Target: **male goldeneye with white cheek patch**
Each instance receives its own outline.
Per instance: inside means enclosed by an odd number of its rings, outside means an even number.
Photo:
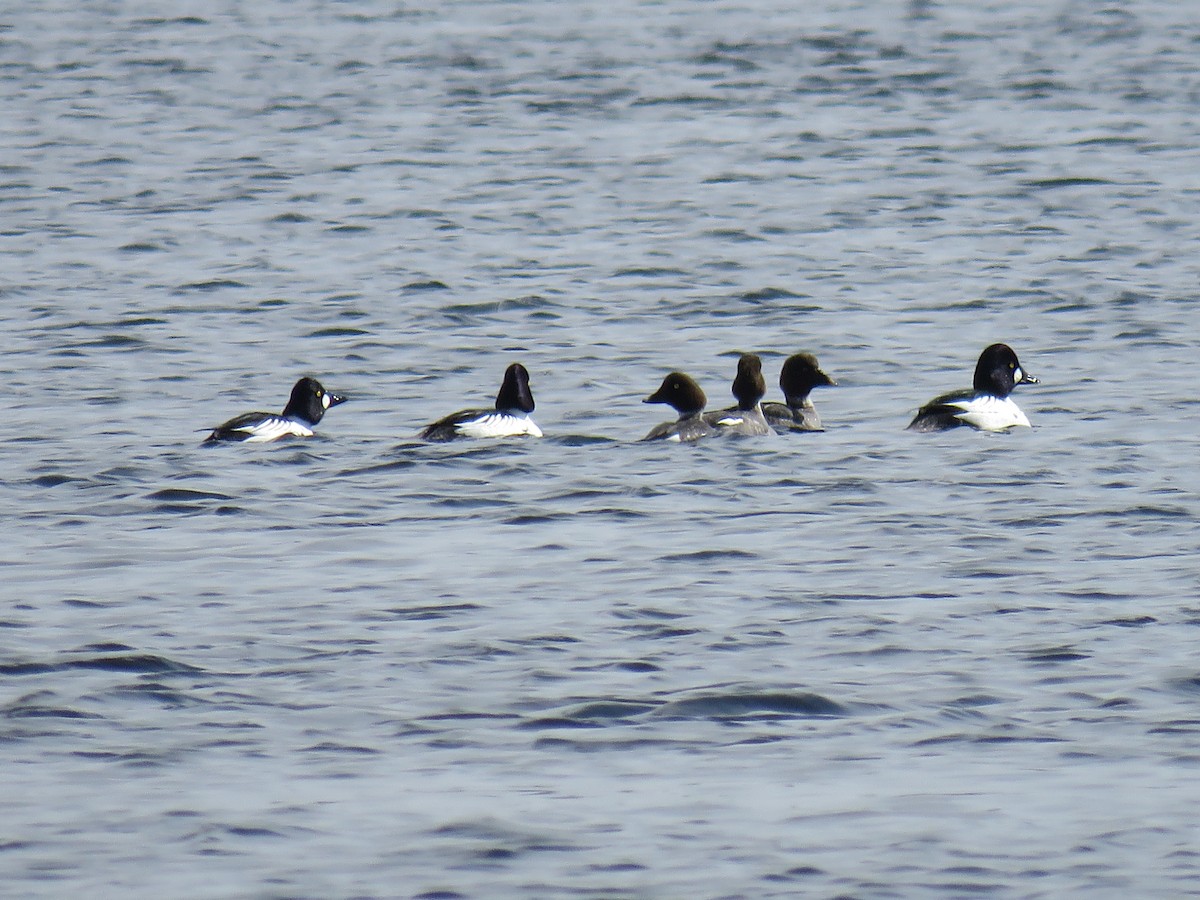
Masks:
[[[1014,351],[1007,344],[997,343],[987,347],[980,356],[975,370],[972,389],[948,393],[935,398],[920,408],[907,430],[922,432],[941,431],[960,426],[968,426],[985,431],[1003,431],[1016,427],[1032,427],[1028,418],[1010,397],[1011,391],[1019,384],[1036,384],[1040,381],[1023,369]]]
[[[345,401],[346,397],[326,390],[315,378],[303,377],[294,385],[289,400],[282,413],[251,412],[236,417],[216,427],[203,443],[232,442],[270,442],[286,437],[310,437],[328,409]]]
[[[493,409],[469,409],[455,413],[429,425],[420,433],[420,437],[428,441],[441,442],[472,438],[495,438],[521,436],[542,437],[543,433],[530,416],[535,407],[529,384],[529,373],[519,362],[508,366]]]

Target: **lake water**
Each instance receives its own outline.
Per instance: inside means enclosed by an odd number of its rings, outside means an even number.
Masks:
[[[408,3],[35,3],[8,10],[0,27],[0,308],[8,402],[0,433],[0,881],[10,896],[363,897],[1179,896],[1200,891],[1200,473],[1196,472],[1200,19],[1190,4],[1058,2],[416,2]],[[762,354],[771,388],[785,356],[810,349],[840,386],[815,393],[826,433],[678,447],[635,442],[671,411],[640,403],[672,368],[687,370],[724,406],[740,350]],[[921,401],[968,383],[980,348],[1005,340],[1041,382],[1014,395],[1035,426],[1024,433],[915,435],[903,429]],[[528,366],[544,440],[426,446],[414,437],[424,424],[463,406],[490,404],[506,364]],[[201,448],[202,430],[247,409],[278,409],[301,373],[350,395],[306,442]]]

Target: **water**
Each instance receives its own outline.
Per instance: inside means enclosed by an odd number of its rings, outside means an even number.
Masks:
[[[1200,789],[1195,386],[1197,57],[1200,23],[1185,3],[666,3],[216,4],[35,4],[9,11],[0,40],[0,287],[8,404],[2,428],[3,605],[0,609],[0,877],[13,896],[363,897],[630,896],[1175,896],[1196,891]],[[635,443],[666,411],[639,403],[672,367],[688,370],[723,404],[740,349],[762,353],[770,379],[795,350],[811,349],[841,385],[816,394],[826,434],[669,447]],[[919,402],[966,383],[980,348],[1007,340],[1043,383],[1016,394],[1036,428],[1022,435],[911,435],[902,429]],[[413,439],[425,422],[493,396],[507,363],[529,366],[543,441],[429,447]],[[307,442],[201,449],[201,430],[249,408],[278,408],[302,372],[351,395]]]

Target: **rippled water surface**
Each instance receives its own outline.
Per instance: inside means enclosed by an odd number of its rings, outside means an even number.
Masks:
[[[1199,20],[1188,3],[538,2],[26,4],[0,23],[0,320],[8,403],[1,428],[0,877],[13,896],[362,897],[1181,896],[1200,879],[1200,698],[1196,401]],[[772,384],[784,357],[810,349],[840,386],[816,392],[826,433],[670,447],[635,442],[670,411],[641,404],[669,369],[686,369],[724,406],[739,351],[759,351]],[[980,348],[1006,340],[1043,383],[1015,395],[1036,427],[1018,435],[908,434],[903,427],[922,400],[967,383]],[[428,446],[414,439],[422,424],[467,405],[488,405],[512,360],[530,368],[544,440]],[[202,430],[247,409],[278,409],[301,373],[350,395],[306,442],[202,448]]]

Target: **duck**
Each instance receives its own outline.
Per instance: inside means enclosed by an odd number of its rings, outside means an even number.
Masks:
[[[715,433],[715,427],[705,420],[704,411],[707,401],[706,396],[696,381],[686,374],[676,371],[668,374],[656,392],[644,399],[643,403],[665,403],[674,408],[679,414],[678,420],[658,424],[641,440],[645,441],[662,440],[674,442],[694,442]]]
[[[739,359],[737,373],[732,385],[732,392],[738,401],[737,405],[724,410],[706,413],[704,418],[721,433],[755,436],[775,434],[774,430],[768,425],[761,408],[761,400],[766,390],[765,381],[762,374],[762,362],[758,355],[744,352]]]
[[[531,417],[535,405],[529,384],[529,373],[521,363],[513,363],[507,367],[493,409],[465,409],[445,417],[425,427],[420,434],[421,439],[433,442],[446,442],[461,439],[514,437],[519,436],[542,437],[543,433]]]
[[[779,381],[786,403],[771,402],[762,404],[763,413],[768,423],[779,433],[824,431],[821,420],[809,395],[815,387],[836,386],[837,382],[821,370],[815,355],[803,351],[791,356],[783,363]]]
[[[259,443],[275,441],[287,437],[312,437],[315,427],[329,409],[344,402],[347,398],[343,395],[326,390],[315,378],[305,376],[296,382],[282,413],[249,412],[231,419],[214,428],[203,443],[210,444],[225,442]]]
[[[1011,347],[1003,343],[995,343],[985,348],[980,355],[974,373],[972,389],[960,390],[940,395],[921,407],[906,429],[918,432],[936,432],[967,425],[980,431],[999,432],[1018,427],[1032,427],[1029,419],[1010,396],[1015,387],[1022,384],[1039,384],[1039,379],[1025,371]]]

